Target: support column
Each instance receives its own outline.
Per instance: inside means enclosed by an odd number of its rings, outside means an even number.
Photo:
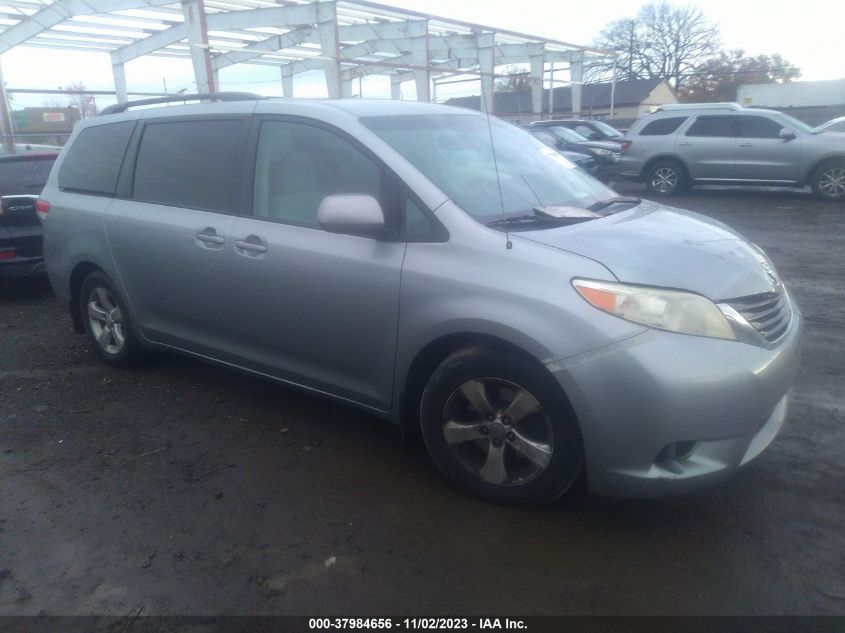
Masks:
[[[481,108],[483,112],[493,114],[495,109],[494,94],[495,48],[495,33],[483,33],[476,36],[477,42],[481,89]]]
[[[410,48],[411,50],[413,65],[417,67],[413,70],[413,74],[416,86],[417,100],[423,102],[431,102],[430,83],[428,36],[428,24],[425,20],[425,33],[421,36],[412,39]]]
[[[352,82],[351,78],[341,78],[341,92],[340,96],[343,98],[350,98],[352,95]]]
[[[322,2],[317,4],[318,10],[318,30],[322,57],[327,58],[324,70],[327,89],[329,98],[340,98],[343,92],[336,13],[336,3]]]
[[[14,153],[14,148],[13,127],[10,110],[5,87],[5,82],[2,70],[2,64],[0,64],[0,134],[3,148],[9,153]]]
[[[282,69],[282,88],[284,97],[292,98],[294,96],[293,91],[293,75],[285,72],[285,69]]]
[[[542,114],[544,61],[544,55],[536,55],[529,58],[530,67],[531,93],[532,113],[536,116]]]
[[[113,60],[112,64],[113,80],[118,103],[123,103],[128,100],[127,87],[125,71],[125,67],[123,63],[115,63]]]
[[[181,0],[182,12],[187,30],[190,53],[197,86],[198,93],[210,93],[216,91],[209,48],[204,0]]]
[[[397,76],[391,76],[391,99],[396,100],[401,100],[401,82]]]
[[[583,72],[583,52],[577,53],[573,52],[570,62],[571,101],[571,110],[574,117],[578,118],[581,116],[582,104]]]

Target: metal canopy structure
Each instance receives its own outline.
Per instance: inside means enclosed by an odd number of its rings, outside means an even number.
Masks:
[[[198,92],[215,92],[220,69],[239,63],[279,67],[284,96],[293,96],[293,76],[318,69],[324,73],[329,98],[351,96],[351,83],[356,78],[371,74],[390,75],[392,97],[398,99],[402,82],[414,81],[418,101],[431,101],[433,80],[445,76],[468,75],[480,78],[483,109],[492,112],[496,67],[512,64],[528,64],[534,113],[541,114],[543,84],[547,73],[568,69],[572,90],[572,112],[581,112],[581,88],[585,58],[611,58],[614,53],[560,41],[411,11],[362,0],[0,0],[0,54],[16,46],[109,53],[111,59],[116,94],[120,102],[127,100],[126,63],[144,55],[191,59]]]

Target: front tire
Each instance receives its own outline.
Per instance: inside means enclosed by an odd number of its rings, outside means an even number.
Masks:
[[[822,165],[814,171],[811,181],[811,185],[814,195],[820,199],[828,201],[838,201],[845,200],[845,161],[832,161]]]
[[[133,331],[128,309],[125,302],[108,276],[101,271],[94,271],[87,276],[81,286],[79,303],[85,330],[97,353],[110,365],[124,367],[133,366],[142,356],[142,349]]]
[[[688,185],[688,181],[686,173],[682,166],[677,162],[669,160],[659,161],[649,167],[646,177],[646,184],[649,191],[654,195],[667,197],[680,193],[686,189]]]
[[[490,501],[507,504],[534,505],[550,502],[567,492],[577,480],[583,467],[581,436],[572,412],[558,384],[546,369],[522,356],[483,346],[473,346],[460,349],[445,359],[432,375],[423,393],[420,411],[423,437],[433,460],[446,477],[464,491]]]

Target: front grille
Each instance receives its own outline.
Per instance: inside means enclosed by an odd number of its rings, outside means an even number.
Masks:
[[[791,319],[791,310],[785,294],[781,288],[776,292],[763,293],[730,300],[726,302],[739,313],[769,342],[775,342],[787,332]]]

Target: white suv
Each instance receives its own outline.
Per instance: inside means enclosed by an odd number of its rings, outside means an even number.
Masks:
[[[659,195],[673,195],[694,184],[747,184],[773,186],[810,186],[818,197],[829,200],[845,200],[845,137],[818,133],[808,125],[778,111],[746,108],[732,103],[676,104],[663,106],[636,121],[622,142],[622,155],[619,165],[619,176],[644,181],[652,192]]]

